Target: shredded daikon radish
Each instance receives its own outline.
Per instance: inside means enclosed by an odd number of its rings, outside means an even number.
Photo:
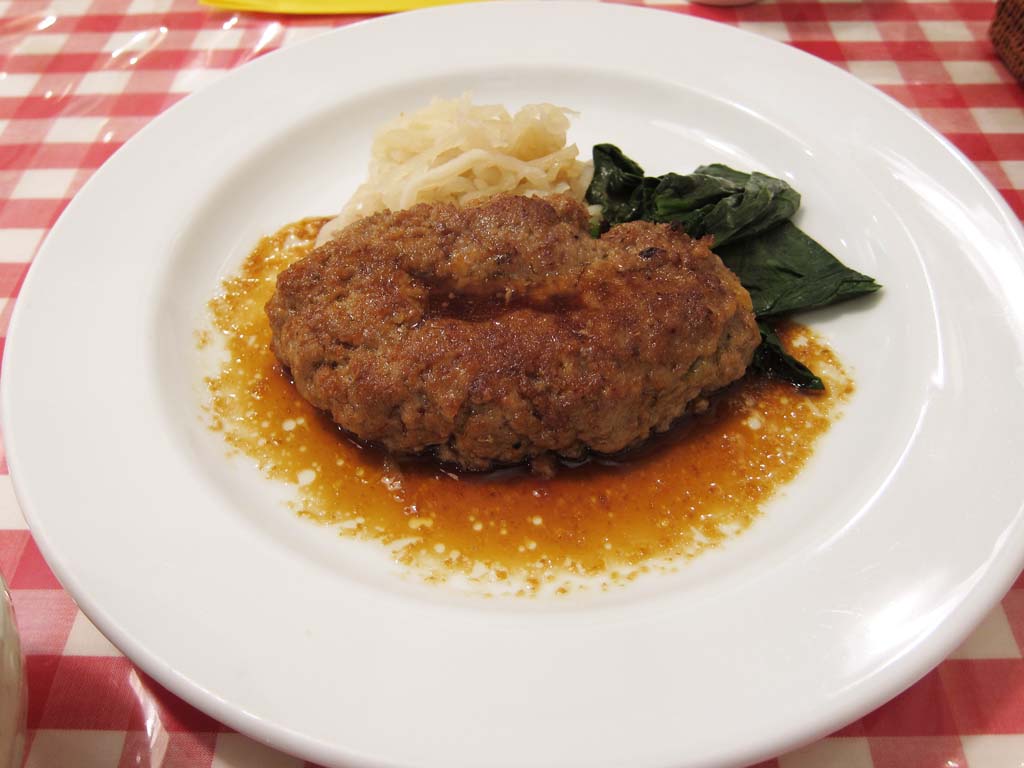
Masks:
[[[401,210],[423,202],[449,202],[462,205],[500,193],[535,195],[566,193],[581,201],[592,174],[591,163],[579,161],[577,146],[565,144],[571,111],[546,103],[526,105],[512,115],[501,105],[474,105],[468,95],[449,100],[435,99],[425,108],[399,117],[379,130],[373,141],[368,176],[337,217],[324,226],[317,241],[319,245],[356,219],[387,209]]]

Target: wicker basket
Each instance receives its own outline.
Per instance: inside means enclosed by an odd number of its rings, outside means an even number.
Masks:
[[[1014,77],[1024,84],[1024,0],[998,0],[995,17],[990,29],[990,36],[996,51]]]

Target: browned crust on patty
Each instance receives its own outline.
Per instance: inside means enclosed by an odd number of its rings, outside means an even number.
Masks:
[[[471,470],[553,454],[577,458],[589,450],[605,453],[620,451],[671,425],[692,401],[742,377],[759,339],[749,296],[704,240],[696,241],[666,225],[637,222],[617,226],[598,240],[588,236],[586,208],[568,197],[532,198],[502,194],[471,207],[423,204],[402,212],[383,212],[356,222],[279,276],[277,289],[267,308],[276,356],[290,369],[300,394],[355,436],[403,454],[429,451]]]

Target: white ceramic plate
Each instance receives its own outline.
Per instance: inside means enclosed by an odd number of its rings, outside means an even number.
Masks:
[[[75,198],[40,252],[16,307],[4,366],[3,411],[9,459],[20,501],[46,558],[91,619],[129,656],[174,692],[245,733],[322,763],[356,766],[669,766],[743,763],[823,735],[896,694],[948,654],[1008,588],[1024,559],[1020,457],[1024,455],[1024,250],[1020,225],[975,169],[907,111],[838,69],[777,43],[697,19],[629,7],[550,3],[474,5],[438,9],[357,25],[256,61],[168,111],[119,151]],[[805,196],[799,223],[847,263],[882,280],[880,297],[808,318],[855,372],[858,392],[805,470],[748,533],[680,571],[601,596],[553,601],[481,600],[402,578],[372,546],[343,540],[291,516],[274,488],[201,426],[194,332],[220,277],[234,269],[259,236],[302,216],[336,210],[363,173],[373,128],[401,110],[465,91],[512,106],[546,99],[581,111],[573,136],[583,146],[614,140],[654,173],[716,160],[788,178]]]

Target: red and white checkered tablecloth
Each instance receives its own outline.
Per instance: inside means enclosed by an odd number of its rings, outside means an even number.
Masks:
[[[213,11],[183,0],[0,0],[0,334],[5,334],[12,306],[37,246],[83,181],[140,128],[191,90],[266,52],[352,21],[359,17],[284,18]],[[27,660],[29,695],[26,765],[35,768],[176,768],[301,766],[303,761],[274,752],[236,733],[178,700],[133,666],[92,626],[49,571],[23,522],[0,451],[0,571],[10,584]],[[980,167],[1018,214],[1024,218],[1024,92],[996,57],[987,36],[996,5],[988,0],[771,1],[729,10],[665,0],[659,6],[732,24],[804,49],[877,86],[923,116]],[[958,651],[904,694],[825,740],[761,765],[785,768],[1024,768],[1024,581],[1023,577]]]

